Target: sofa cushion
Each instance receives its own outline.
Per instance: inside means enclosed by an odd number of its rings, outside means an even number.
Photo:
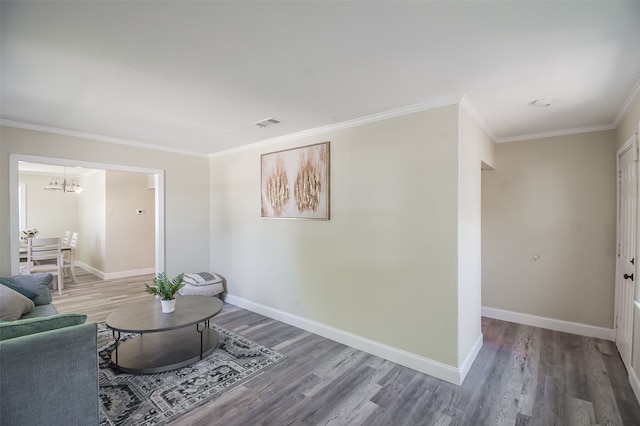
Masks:
[[[32,312],[23,315],[20,319],[22,320],[32,318],[45,317],[54,315],[59,314],[53,304],[47,304],[45,305],[37,305]]]
[[[14,284],[37,294],[37,295],[33,300],[36,305],[44,305],[52,302],[51,295],[48,287],[51,283],[53,279],[52,275],[48,273],[40,273],[42,274],[19,275],[8,277],[4,277],[4,279]]]
[[[33,311],[35,305],[32,300],[4,285],[0,285],[0,319],[7,321],[14,321],[19,319],[22,315]]]
[[[32,300],[36,297],[38,296],[38,294],[20,286],[16,285],[4,278],[0,278],[0,285],[2,285],[8,287],[13,290]]]
[[[67,327],[82,324],[86,321],[87,316],[78,314],[59,314],[51,316],[38,318],[20,320],[12,322],[0,323],[0,341],[6,340],[14,338],[38,333]]]

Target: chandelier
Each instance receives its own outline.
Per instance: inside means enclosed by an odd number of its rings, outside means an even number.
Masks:
[[[64,177],[55,177],[50,180],[50,183],[43,188],[44,190],[53,191],[60,191],[66,193],[79,193],[83,191],[83,188],[79,184],[78,180],[74,179],[68,179],[66,176],[66,166],[64,169]]]

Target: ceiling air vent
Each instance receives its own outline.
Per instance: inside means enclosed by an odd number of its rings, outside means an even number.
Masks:
[[[265,128],[280,124],[283,122],[279,120],[271,117],[270,118],[264,119],[251,124],[258,126],[261,128]]]

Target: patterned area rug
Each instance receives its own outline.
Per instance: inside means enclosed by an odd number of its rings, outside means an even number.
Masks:
[[[214,399],[229,387],[250,377],[266,367],[283,359],[283,355],[217,326],[211,325],[220,335],[220,344],[208,357],[189,366],[167,372],[142,375],[134,375],[117,372],[110,362],[110,356],[114,346],[114,340],[111,332],[101,321],[98,325],[99,374],[100,386],[100,425],[158,425],[174,419],[194,408]],[[121,342],[136,335],[123,333]]]

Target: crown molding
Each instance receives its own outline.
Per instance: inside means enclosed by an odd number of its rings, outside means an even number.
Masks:
[[[486,123],[477,112],[477,111],[465,93],[462,97],[460,101],[460,105],[469,113],[474,120],[484,131],[490,139],[494,142],[496,142],[496,136]]]
[[[504,138],[498,138],[494,141],[497,143],[506,143],[523,141],[537,139],[585,133],[601,131],[614,130],[617,128],[613,123],[609,125],[599,125],[553,131],[547,132],[527,134]]]
[[[210,158],[229,155],[276,144],[289,141],[318,135],[330,132],[359,126],[370,123],[424,111],[452,105],[459,104],[465,95],[456,95],[449,97],[443,98],[386,111],[351,120],[310,129],[281,136],[218,152],[209,154]]]
[[[562,136],[600,131],[615,130],[624,119],[631,109],[640,98],[640,78],[627,97],[617,114],[613,122],[608,125],[600,125],[588,126],[576,128],[564,129],[556,131],[519,135],[502,138],[491,138],[497,143],[505,143],[523,141],[551,137]],[[469,108],[473,108],[466,97],[464,95],[461,103],[467,110],[470,114],[474,114]],[[475,113],[474,118],[482,127],[484,121]],[[485,130],[491,136],[490,130],[485,125]]]
[[[101,135],[51,127],[34,124],[2,119],[0,119],[0,125],[3,126],[35,131],[55,134],[65,136],[88,139],[98,141],[158,151],[168,152],[200,157],[207,157],[207,154],[203,154],[181,149],[166,147],[153,144],[106,136]]]
[[[289,141],[354,127],[378,121],[457,104],[465,109],[493,142],[498,143],[505,143],[576,134],[610,130],[616,129],[640,97],[640,80],[638,80],[611,124],[590,126],[547,132],[526,134],[502,138],[498,138],[478,113],[466,94],[450,96],[366,116],[351,120],[301,131],[269,139],[214,153],[204,154],[191,151],[113,137],[8,120],[0,118],[0,125],[5,126],[93,140],[159,151],[176,153],[193,156],[213,158],[246,151]]]
[[[615,118],[612,124],[616,129],[624,119],[633,105],[640,99],[640,79],[639,79],[623,104]]]

